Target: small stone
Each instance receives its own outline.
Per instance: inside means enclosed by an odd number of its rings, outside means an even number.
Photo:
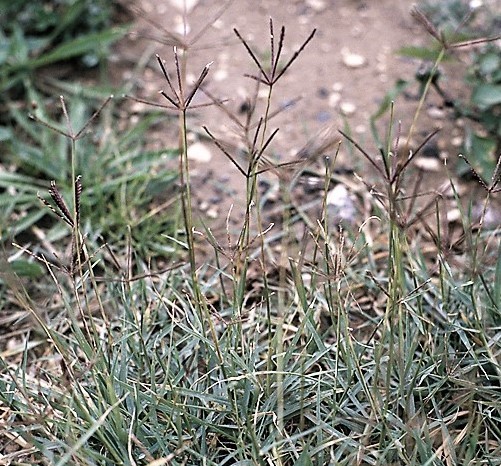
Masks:
[[[327,193],[326,202],[329,210],[334,219],[337,223],[341,221],[354,222],[356,214],[356,209],[353,196],[344,184],[339,184]]]
[[[350,116],[354,114],[356,111],[356,107],[353,103],[349,102],[342,102],[340,105],[340,110],[342,114],[346,116]]]
[[[200,142],[196,142],[188,147],[187,154],[189,159],[192,160],[203,163],[206,163],[210,162],[212,158],[212,154],[209,148],[204,144]]]
[[[448,210],[446,216],[448,222],[451,223],[460,222],[462,215],[461,217],[461,213],[459,209],[455,208],[455,209]]]
[[[444,119],[446,115],[446,114],[444,110],[434,106],[427,109],[427,115],[434,119]]]
[[[7,343],[6,348],[9,352],[14,352],[19,346],[19,342],[14,338],[10,338]]]
[[[223,81],[228,77],[228,71],[225,69],[220,69],[216,71],[215,71],[213,75],[213,79],[218,82]]]
[[[190,12],[198,3],[199,0],[170,0],[171,5],[180,10],[183,11],[186,9],[186,12]]]
[[[341,92],[343,89],[343,83],[339,82],[334,82],[332,86],[332,90],[335,92]]]
[[[463,143],[463,137],[461,136],[456,136],[451,139],[451,145],[454,147],[461,147]]]
[[[332,92],[329,96],[329,98],[328,103],[330,107],[336,107],[339,103],[341,99],[341,94],[338,92]]]
[[[219,217],[219,212],[217,208],[215,207],[210,207],[205,213],[207,216],[208,217],[212,219],[215,219]]]
[[[347,48],[343,48],[341,52],[344,65],[349,68],[358,68],[363,67],[366,63],[366,58],[361,55],[350,52]]]
[[[427,157],[419,157],[421,158],[417,158],[414,162],[417,167],[424,171],[432,171],[437,172],[441,170],[443,164],[441,163],[439,159],[435,158]]]
[[[318,12],[322,12],[326,7],[326,1],[324,0],[306,0],[306,4],[315,11]]]

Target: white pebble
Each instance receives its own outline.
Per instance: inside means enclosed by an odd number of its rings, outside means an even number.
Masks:
[[[189,12],[197,5],[198,1],[199,0],[170,0],[171,5],[178,9],[182,11],[186,8],[186,11]]]
[[[200,142],[196,142],[188,147],[187,154],[189,159],[192,160],[203,163],[206,163],[210,162],[212,158],[212,154],[209,148],[204,144]]]
[[[353,103],[349,102],[342,102],[340,105],[340,110],[343,115],[348,116],[352,115],[355,113],[356,109],[356,107]]]
[[[306,0],[306,4],[314,10],[318,12],[325,10],[326,6],[326,2],[323,0]]]
[[[350,52],[347,48],[343,48],[341,52],[344,65],[349,68],[359,68],[365,65],[366,63],[366,59],[362,55]]]

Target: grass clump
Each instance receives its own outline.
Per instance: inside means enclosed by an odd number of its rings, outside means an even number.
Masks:
[[[51,464],[198,465],[387,465],[498,464],[500,455],[501,369],[499,362],[501,267],[499,232],[486,229],[483,222],[489,204],[499,193],[499,169],[486,188],[484,210],[474,231],[471,211],[463,206],[453,182],[450,195],[438,191],[423,203],[411,162],[433,133],[414,151],[398,157],[401,136],[391,117],[380,154],[372,154],[347,135],[345,144],[354,145],[370,165],[379,180],[363,178],[370,204],[368,216],[358,229],[331,223],[326,194],[339,179],[334,176],[336,143],[321,141],[320,156],[331,156],[323,165],[324,194],[317,217],[295,205],[292,188],[305,170],[305,156],[287,165],[274,162],[268,150],[277,131],[271,128],[273,88],[313,37],[313,33],[282,67],[279,63],[286,32],[283,28],[276,43],[270,21],[270,65],[263,65],[239,31],[237,35],[258,68],[252,79],[268,87],[268,97],[261,115],[257,105],[250,105],[243,122],[233,115],[248,149],[246,168],[207,128],[207,132],[241,172],[247,187],[246,210],[234,245],[230,231],[227,247],[206,228],[202,234],[214,250],[214,264],[198,266],[196,252],[197,226],[192,216],[186,136],[186,115],[195,92],[200,91],[207,67],[189,92],[183,72],[186,52],[174,52],[175,80],[171,80],[167,64],[157,59],[170,91],[161,94],[178,111],[181,134],[179,155],[184,234],[172,234],[176,242],[187,249],[188,260],[162,271],[149,266],[137,251],[140,245],[129,242],[120,258],[108,247],[96,248],[86,233],[83,206],[88,193],[76,143],[78,139],[64,105],[63,110],[72,152],[67,191],[52,183],[45,201],[71,231],[70,267],[56,269],[37,249],[30,255],[45,265],[51,277],[51,299],[37,299],[18,276],[8,271],[2,277],[10,286],[3,302],[17,303],[14,312],[2,310],[1,325],[16,324],[0,353],[0,416],[6,431],[0,439],[6,461]],[[265,222],[257,187],[260,175],[269,169],[278,173],[283,210],[279,236]],[[462,238],[449,238],[443,211],[457,205],[463,223]],[[305,232],[298,238],[297,225]]]

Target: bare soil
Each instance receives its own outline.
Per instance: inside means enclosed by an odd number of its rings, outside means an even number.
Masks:
[[[196,203],[203,218],[209,218],[214,231],[225,232],[227,214],[231,210],[230,223],[239,223],[245,203],[245,179],[222,152],[210,142],[202,127],[207,126],[243,167],[249,162],[242,156],[242,131],[227,113],[244,122],[246,101],[257,93],[258,115],[265,110],[267,88],[256,89],[256,82],[245,75],[256,75],[258,71],[249,54],[234,32],[236,28],[260,59],[270,60],[270,18],[273,19],[276,41],[281,25],[285,26],[285,44],[282,56],[284,64],[315,28],[317,34],[273,89],[272,110],[284,109],[270,121],[269,131],[280,128],[267,155],[277,161],[291,160],[325,137],[343,140],[337,129],[343,129],[372,154],[377,154],[377,148],[370,130],[370,118],[378,109],[386,93],[402,78],[412,81],[420,65],[419,61],[402,58],[397,52],[400,47],[429,43],[431,39],[423,29],[412,20],[410,10],[414,0],[269,0],[265,1],[237,0],[226,2],[219,0],[186,1],[189,11],[183,12],[181,0],[142,0],[140,10],[136,12],[136,33],[118,46],[118,53],[130,65],[119,69],[122,77],[133,81],[135,95],[166,104],[157,91],[168,88],[155,59],[155,53],[164,59],[169,72],[174,76],[173,45],[187,44],[187,81],[193,84],[206,64],[212,63],[204,86],[212,96],[224,100],[224,111],[217,105],[194,109],[189,115],[190,142],[194,144],[192,167],[192,180]],[[407,150],[415,148],[425,136],[437,127],[443,128],[441,135],[428,145],[420,168],[426,170],[425,189],[437,190],[447,179],[442,159],[456,159],[461,141],[461,131],[449,117],[451,111],[443,107],[443,100],[432,92],[421,113]],[[415,82],[395,103],[395,122],[401,121],[400,141],[406,141],[418,103],[418,86]],[[351,145],[344,139],[336,163],[336,168],[341,171],[361,173],[370,185],[375,177],[363,157],[355,156]],[[178,141],[176,120],[168,120],[160,132],[156,133],[157,143],[169,147]],[[454,97],[465,96],[468,92],[461,80],[462,73],[449,72],[445,87]],[[276,176],[265,173],[263,185],[268,190],[276,189]],[[198,91],[193,106],[209,102],[207,96]],[[147,69],[139,68],[141,75],[134,74],[130,66],[144,60]],[[383,130],[388,123],[388,117],[382,117],[380,126]],[[334,155],[335,146],[321,155]],[[345,183],[353,191],[353,181]],[[135,111],[141,111],[141,105],[135,104]],[[462,63],[451,67],[460,70]]]

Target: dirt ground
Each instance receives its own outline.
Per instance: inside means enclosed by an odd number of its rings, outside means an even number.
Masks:
[[[410,10],[415,0],[268,0],[264,1],[244,0],[186,0],[187,11],[183,12],[183,0],[142,0],[140,10],[135,10],[136,32],[119,46],[118,54],[130,64],[147,63],[137,75],[130,66],[121,70],[122,78],[132,82],[135,96],[166,103],[158,94],[159,89],[169,90],[153,54],[159,53],[171,74],[175,73],[172,44],[187,43],[187,82],[194,83],[205,64],[212,63],[204,85],[211,95],[225,100],[224,108],[241,121],[245,121],[245,101],[257,93],[258,110],[264,113],[266,88],[256,89],[256,82],[244,74],[257,74],[256,66],[233,30],[237,29],[261,59],[269,60],[270,37],[269,22],[273,18],[276,39],[282,25],[286,26],[283,62],[290,58],[315,28],[317,34],[273,89],[272,109],[285,108],[282,112],[271,120],[269,130],[280,128],[266,155],[277,161],[287,161],[318,144],[321,138],[343,139],[337,130],[342,128],[370,152],[377,153],[369,125],[370,117],[378,108],[384,96],[401,77],[411,82],[420,65],[419,61],[402,58],[395,52],[402,46],[428,44],[431,38],[411,17]],[[241,165],[246,166],[246,159],[238,153],[242,146],[242,135],[236,123],[217,105],[192,110],[189,120],[193,192],[202,217],[211,219],[214,230],[225,230],[227,213],[232,209],[231,222],[239,223],[245,201],[245,179],[223,153],[210,142],[202,128],[206,126],[232,153]],[[432,92],[424,107],[411,142],[411,149],[427,134],[437,127],[443,128],[442,135],[428,146],[425,162],[427,189],[436,189],[447,180],[441,159],[458,157],[461,130],[451,122],[440,98]],[[405,141],[417,107],[417,83],[395,101],[395,121],[402,121],[401,141]],[[372,174],[362,156],[354,157],[349,144],[344,140],[336,164],[336,170],[361,173],[371,181]],[[156,135],[160,145],[176,144],[177,124],[171,119]],[[449,73],[445,87],[457,97],[468,92],[460,80],[454,81],[454,73]],[[276,177],[265,173],[262,184],[269,190],[276,189]],[[199,91],[192,105],[207,103],[208,97]],[[141,112],[142,104],[133,104],[134,111]],[[334,155],[333,147],[319,155]],[[389,119],[382,117],[382,129]],[[354,189],[352,183],[347,182],[348,189]]]

